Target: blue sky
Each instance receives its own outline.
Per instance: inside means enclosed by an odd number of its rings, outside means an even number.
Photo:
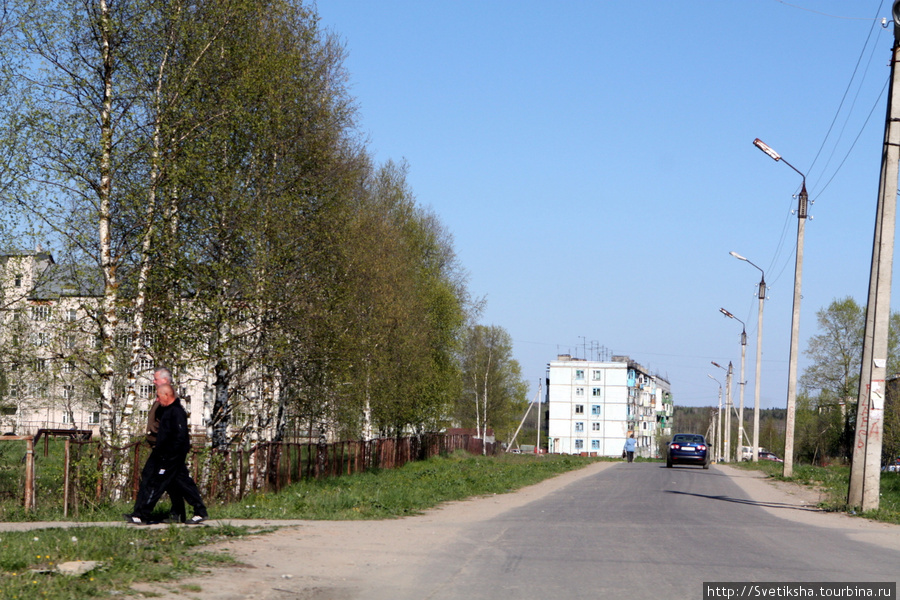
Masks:
[[[770,289],[764,315],[761,407],[785,407],[797,220],[792,214],[802,178],[786,165],[775,162],[751,144],[758,136],[807,176],[813,219],[806,223],[800,350],[816,331],[816,311],[847,295],[866,303],[893,31],[880,25],[883,17],[890,21],[890,2],[819,0],[681,0],[677,2],[481,0],[319,0],[321,23],[345,41],[351,90],[360,108],[359,126],[378,162],[407,160],[410,184],[420,204],[432,208],[452,234],[473,295],[488,299],[481,322],[505,327],[514,339],[514,353],[533,389],[559,351],[597,357],[592,345],[612,354],[624,354],[670,379],[676,405],[715,405],[719,387],[707,377],[725,378],[709,361],[740,366],[740,324],[718,313],[723,306],[748,324],[746,403],[753,405],[758,271],[728,254],[735,250],[764,269]]]

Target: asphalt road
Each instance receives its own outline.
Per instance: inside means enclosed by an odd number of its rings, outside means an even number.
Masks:
[[[441,600],[471,598],[703,598],[703,582],[729,582],[896,581],[900,572],[900,550],[872,543],[880,535],[856,531],[852,527],[816,525],[815,519],[839,518],[792,503],[768,502],[752,498],[723,468],[667,467],[658,463],[619,464],[570,484],[535,501],[470,526],[450,544],[435,551],[401,597]]]

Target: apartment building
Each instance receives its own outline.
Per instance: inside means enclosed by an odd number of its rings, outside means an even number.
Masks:
[[[626,356],[614,356],[608,361],[597,361],[575,358],[568,355],[560,355],[548,364],[547,386],[549,451],[553,453],[607,456],[620,456],[626,439],[633,434],[637,442],[637,455],[648,457],[658,455],[657,440],[659,436],[669,434],[673,409],[670,384],[663,376],[650,374],[648,370]]]
[[[95,315],[102,296],[102,279],[83,272],[74,274],[72,265],[58,265],[49,253],[39,251],[29,254],[0,255],[0,397],[0,433],[33,434],[39,429],[78,429],[99,432],[100,422],[99,393],[94,384],[96,378],[89,375],[95,366],[98,343]],[[203,433],[210,388],[199,372],[177,377],[182,402],[188,412],[192,432]],[[152,375],[156,363],[148,353],[141,358],[135,384],[138,399],[134,416],[137,432],[146,424],[147,412],[155,397]]]

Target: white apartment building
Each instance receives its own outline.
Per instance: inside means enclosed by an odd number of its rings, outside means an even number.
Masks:
[[[649,457],[658,455],[657,436],[671,433],[670,423],[673,410],[670,383],[660,375],[652,375],[637,363],[624,356],[613,356],[610,361],[591,361],[560,354],[548,367],[547,397],[549,417],[548,426],[549,452],[565,454],[584,454],[600,456],[620,456],[627,438],[633,433],[637,442],[637,455]]]

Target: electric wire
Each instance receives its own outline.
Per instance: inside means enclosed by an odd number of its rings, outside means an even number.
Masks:
[[[852,87],[862,61],[875,29],[875,24],[874,22],[861,49],[852,73],[838,106],[833,119],[827,130],[820,146],[809,168],[812,172],[824,148],[840,115],[848,95]],[[872,51],[870,54],[869,63],[870,65],[874,54],[875,44],[872,44]],[[881,12],[883,5],[883,0],[879,4],[876,15]],[[828,163],[826,163],[823,172],[827,169]],[[859,90],[862,87],[860,82]],[[868,71],[868,65],[865,70]]]

